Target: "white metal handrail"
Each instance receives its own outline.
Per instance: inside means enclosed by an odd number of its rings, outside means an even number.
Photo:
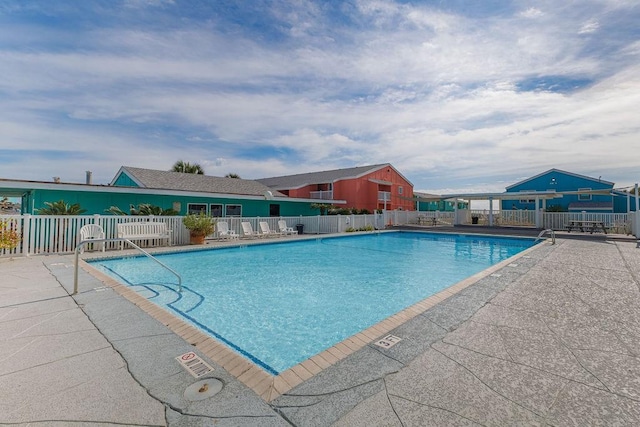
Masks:
[[[104,239],[89,239],[81,241],[77,246],[75,250],[74,275],[74,290],[72,294],[73,295],[77,294],[78,290],[78,274],[79,256],[80,250],[85,244],[92,243],[111,242],[122,241],[126,242],[163,267],[173,274],[178,278],[178,292],[182,293],[182,278],[178,273],[166,265],[127,238],[108,238]]]
[[[543,235],[548,232],[550,233],[552,240],[552,244],[555,244],[555,231],[552,229],[546,229],[541,231],[534,242],[534,243],[538,241],[539,240],[541,240]]]

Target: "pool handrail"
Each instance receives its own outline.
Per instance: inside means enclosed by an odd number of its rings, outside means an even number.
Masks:
[[[555,245],[555,238],[556,240],[555,231],[552,229],[546,229],[541,231],[535,240],[534,243],[538,241],[543,239],[544,234],[549,233],[551,236],[552,240],[552,244]]]
[[[74,289],[72,295],[78,294],[78,270],[80,249],[86,244],[91,243],[114,242],[126,242],[163,267],[173,274],[178,278],[178,292],[182,293],[182,278],[178,273],[166,265],[127,238],[107,238],[103,239],[89,239],[80,241],[75,250],[74,273]]]

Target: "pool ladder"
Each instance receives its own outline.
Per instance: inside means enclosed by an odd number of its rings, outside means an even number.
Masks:
[[[555,231],[552,229],[546,229],[542,231],[541,231],[535,240],[534,243],[538,241],[543,239],[544,234],[549,233],[551,236],[552,240],[552,244],[554,244],[556,243],[555,239],[556,239],[555,235]]]
[[[77,246],[75,250],[74,275],[74,290],[72,295],[78,294],[78,270],[80,249],[86,244],[91,243],[95,243],[123,241],[129,244],[149,258],[151,259],[167,270],[178,278],[178,292],[182,293],[182,278],[178,273],[166,265],[127,238],[110,238],[106,239],[90,239],[81,241]]]

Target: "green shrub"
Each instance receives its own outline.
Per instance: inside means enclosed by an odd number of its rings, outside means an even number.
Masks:
[[[349,228],[345,229],[345,232],[358,232],[369,231],[373,231],[376,229],[371,225],[366,225],[366,226],[356,229],[352,227],[347,227]]]
[[[214,232],[215,226],[216,221],[211,217],[203,213],[196,214],[189,214],[183,218],[183,223],[192,235],[208,236]]]

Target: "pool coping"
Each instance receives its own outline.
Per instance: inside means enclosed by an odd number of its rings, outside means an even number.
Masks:
[[[85,255],[79,264],[83,269],[171,330],[229,373],[268,403],[366,346],[375,342],[393,330],[438,304],[540,247],[539,244],[526,249],[511,257],[487,268],[448,287],[392,315],[364,330],[353,335],[277,375],[273,375],[221,342],[147,299],[128,286],[98,270],[85,261],[130,256],[132,251],[119,251],[119,255],[99,256]],[[243,246],[250,244],[271,244],[276,240],[258,240],[234,242],[213,247],[204,245],[194,246],[161,248],[151,254],[213,250],[221,248]],[[300,236],[294,240],[306,240],[340,236],[345,237],[343,233],[327,235]],[[422,233],[450,235],[469,235],[464,233],[426,231]],[[492,234],[481,236],[514,238],[514,236],[504,236]],[[371,233],[350,233],[350,235],[367,234]]]

